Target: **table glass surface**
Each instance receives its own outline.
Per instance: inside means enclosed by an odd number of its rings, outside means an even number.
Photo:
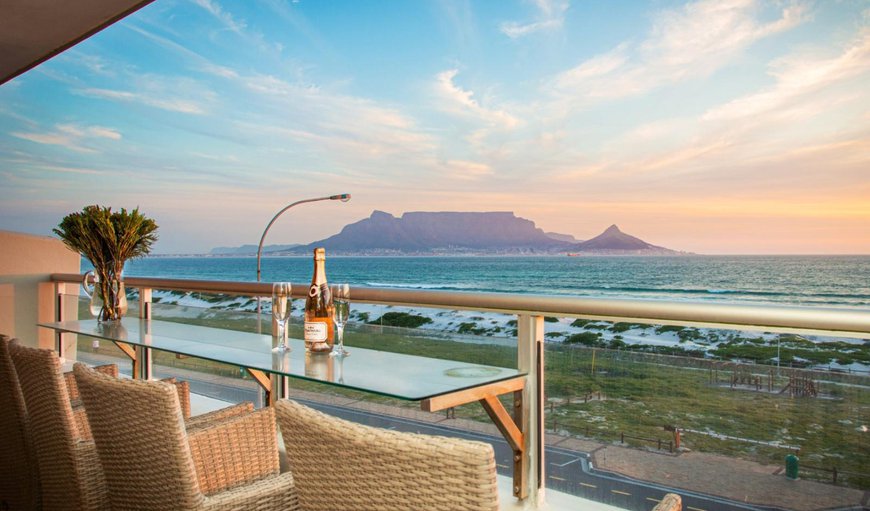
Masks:
[[[121,342],[263,371],[269,373],[309,380],[401,399],[415,401],[511,379],[526,374],[515,369],[407,355],[353,347],[349,347],[350,355],[342,358],[306,353],[303,340],[290,339],[291,352],[272,353],[272,336],[203,326],[156,320],[141,320],[137,318],[125,318],[119,323],[100,323],[95,320],[38,323],[43,327],[105,340]]]

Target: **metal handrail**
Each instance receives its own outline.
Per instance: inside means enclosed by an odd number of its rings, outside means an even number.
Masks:
[[[415,306],[519,314],[585,318],[598,320],[680,325],[713,328],[736,328],[780,332],[797,332],[855,338],[870,338],[870,310],[762,305],[758,304],[733,304],[617,299],[607,299],[498,293],[479,293],[355,287],[352,292],[355,302],[403,306]],[[124,279],[127,287],[219,293],[254,296],[271,296],[271,283],[129,277]],[[79,274],[51,274],[51,281],[79,284],[83,276]],[[292,284],[294,298],[304,298],[308,284]]]

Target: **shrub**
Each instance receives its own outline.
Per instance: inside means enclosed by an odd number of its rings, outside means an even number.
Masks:
[[[600,339],[600,334],[592,332],[581,332],[583,333],[574,334],[564,340],[563,343],[568,344],[582,344],[588,346],[602,346]]]
[[[458,333],[463,334],[484,335],[487,331],[487,329],[480,327],[474,322],[464,322],[459,324],[457,331]]]
[[[369,322],[371,324],[377,324],[385,326],[389,326],[411,328],[416,328],[428,323],[432,323],[431,319],[427,317],[401,312],[388,312],[376,320]]]

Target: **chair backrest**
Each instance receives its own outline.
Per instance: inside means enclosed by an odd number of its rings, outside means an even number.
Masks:
[[[0,334],[0,412],[0,467],[0,509],[37,509],[39,505],[39,477],[35,450],[32,442],[24,399],[9,350],[10,343],[15,341]]]
[[[185,428],[176,387],[166,382],[120,379],[101,374],[82,364],[75,364],[74,372],[104,473],[112,510],[196,509],[202,505],[204,498],[199,488]]]
[[[299,496],[300,506],[307,511],[350,509],[357,511],[391,509],[481,510],[494,511],[498,509],[496,471],[492,446],[488,444],[457,439],[392,431],[357,424],[327,415],[290,400],[281,400],[276,405],[276,411],[290,466]]]
[[[61,362],[54,351],[26,347],[15,343],[10,345],[10,351],[25,402],[39,469],[43,509],[90,509],[97,503],[95,495],[88,491],[92,479],[99,476],[99,466],[97,462],[96,473],[82,458],[81,438],[74,417],[62,371]]]

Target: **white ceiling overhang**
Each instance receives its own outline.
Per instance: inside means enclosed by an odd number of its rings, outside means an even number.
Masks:
[[[155,0],[1,0],[0,5],[0,85],[10,80],[78,43]]]

